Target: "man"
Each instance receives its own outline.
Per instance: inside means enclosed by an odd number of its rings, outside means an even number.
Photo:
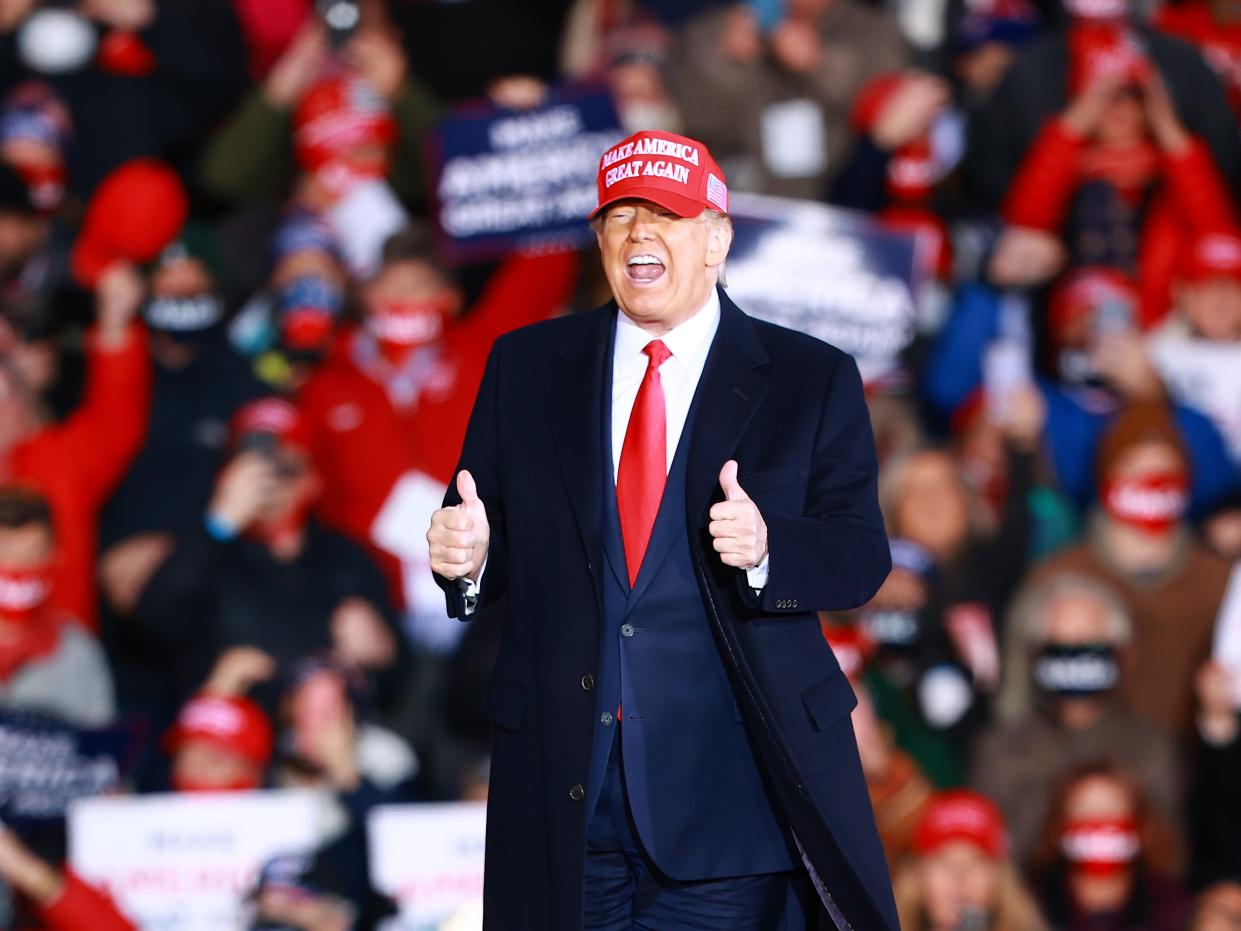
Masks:
[[[1133,623],[1123,603],[1109,587],[1088,576],[1062,572],[1044,577],[1026,591],[1008,624],[1022,636],[1026,650],[1008,670],[1024,681],[1007,685],[1033,687],[1034,708],[1013,720],[994,724],[984,731],[973,756],[973,787],[998,802],[1009,825],[1015,862],[1024,866],[1033,858],[1055,789],[1080,766],[1105,758],[1119,764],[1135,778],[1160,814],[1174,822],[1180,810],[1182,773],[1175,741],[1162,729],[1135,713],[1120,693],[1133,637]]]
[[[897,929],[888,879],[849,720],[856,699],[821,634],[815,609],[844,609],[869,600],[889,570],[889,555],[875,492],[876,459],[859,376],[851,359],[816,340],[747,318],[716,286],[732,239],[723,174],[702,144],[666,132],[639,132],[602,156],[593,219],[614,304],[504,335],[492,352],[465,439],[455,494],[433,515],[427,541],[453,616],[465,618],[505,595],[508,612],[486,702],[493,729],[485,906],[492,928],[776,928],[795,865],[803,862],[838,928]]]

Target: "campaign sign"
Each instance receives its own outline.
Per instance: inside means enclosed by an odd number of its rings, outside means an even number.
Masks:
[[[11,709],[0,713],[0,819],[14,823],[45,821],[63,818],[70,803],[78,799],[116,790],[124,778],[131,774],[140,736],[139,729],[129,726],[80,730],[50,715]]]
[[[926,243],[916,233],[886,229],[868,215],[811,202],[735,193],[730,204],[735,234],[726,267],[727,293],[742,309],[754,316],[818,337],[854,356],[867,383],[892,375],[899,366],[899,356],[915,338],[918,302],[927,281]]]
[[[519,112],[487,105],[471,107],[443,120],[432,133],[431,148],[437,221],[447,258],[458,261],[492,258],[520,247],[585,244],[591,238],[586,218],[596,203],[596,176],[601,154],[624,136],[610,93],[597,86],[567,86],[552,90],[547,101],[540,107]]]
[[[261,866],[275,855],[310,851],[317,846],[322,802],[312,791],[282,790],[207,794],[198,793],[88,799],[74,804],[69,811],[69,863],[86,880],[107,890],[141,931],[218,931],[246,928],[246,897],[253,889]]]
[[[455,928],[481,927],[485,834],[485,804],[468,802],[379,806],[372,811],[368,820],[372,882],[375,888],[398,901],[400,916],[384,927],[396,931],[434,931],[445,925]]]

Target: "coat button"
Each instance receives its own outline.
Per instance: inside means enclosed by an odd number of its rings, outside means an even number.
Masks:
[[[569,797],[574,801],[582,801],[584,797],[584,789],[582,785],[574,783],[569,790]]]
[[[602,713],[600,720],[603,726],[610,726],[614,723],[614,718],[611,712],[606,711]]]
[[[589,692],[594,688],[595,682],[592,674],[587,673],[581,677],[580,683],[583,690]]]
[[[623,637],[630,638],[634,637],[635,629],[631,624],[625,623],[620,627],[620,632]]]

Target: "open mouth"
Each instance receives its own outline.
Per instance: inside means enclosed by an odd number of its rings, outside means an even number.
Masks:
[[[632,256],[628,259],[626,267],[627,273],[631,280],[638,282],[652,282],[663,276],[666,270],[664,264],[655,256],[646,254]]]

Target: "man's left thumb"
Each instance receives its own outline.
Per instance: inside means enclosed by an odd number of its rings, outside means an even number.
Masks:
[[[741,487],[737,479],[738,471],[738,463],[730,458],[724,465],[720,474],[720,484],[728,501],[744,501],[749,500],[748,496]]]

